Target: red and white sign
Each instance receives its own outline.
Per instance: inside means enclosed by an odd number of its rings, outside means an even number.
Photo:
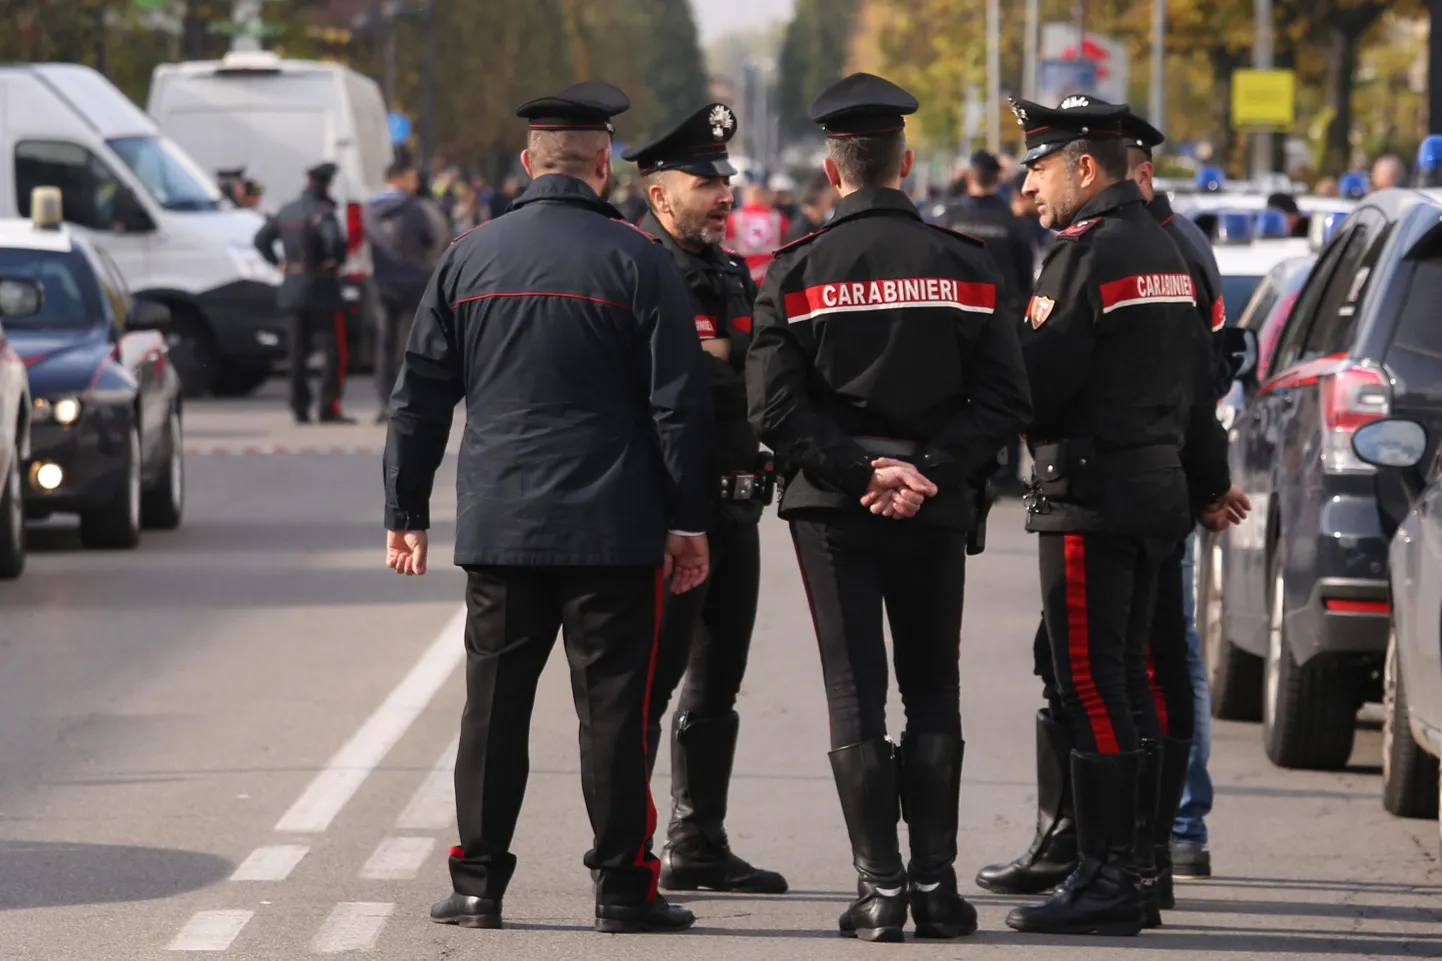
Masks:
[[[789,323],[795,323],[830,314],[866,311],[880,309],[947,308],[969,312],[992,313],[996,303],[996,290],[993,284],[964,282],[945,278],[901,278],[861,282],[845,282],[820,285],[785,295],[785,307]]]
[[[1100,288],[1103,314],[1123,307],[1146,304],[1175,303],[1196,305],[1195,285],[1190,275],[1166,273],[1161,274],[1145,274],[1128,277],[1102,284]]]
[[[695,325],[698,336],[703,339],[708,339],[717,337],[717,329],[715,318],[710,316],[697,314],[695,317]]]

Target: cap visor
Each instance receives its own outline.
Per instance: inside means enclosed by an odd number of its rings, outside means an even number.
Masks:
[[[718,160],[683,164],[670,168],[703,177],[732,177],[737,175],[737,169],[726,160]]]
[[[1037,146],[1029,150],[1022,158],[1020,162],[1021,166],[1026,166],[1051,154],[1063,148],[1067,144],[1063,143],[1050,143]]]

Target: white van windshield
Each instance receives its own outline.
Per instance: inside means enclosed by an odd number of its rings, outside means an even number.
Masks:
[[[221,195],[215,185],[172,145],[161,138],[150,136],[138,136],[112,139],[106,142],[141,182],[157,203],[164,209],[175,211],[206,211],[219,209]]]

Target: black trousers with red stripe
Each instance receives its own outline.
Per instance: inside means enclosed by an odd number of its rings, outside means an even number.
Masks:
[[[456,893],[500,899],[517,862],[510,849],[528,779],[530,723],[538,681],[560,630],[570,668],[574,704],[579,718],[582,789],[594,834],[594,847],[584,857],[585,866],[600,872],[595,893],[600,904],[641,904],[655,896],[660,863],[645,849],[657,822],[647,776],[646,714],[654,674],[662,590],[660,569],[648,567],[467,567],[467,692],[455,772],[455,785],[460,845],[451,852],[450,871]]]
[[[1041,533],[1038,550],[1045,626],[1050,642],[1056,689],[1079,751],[1108,754],[1136,750],[1141,736],[1158,736],[1156,708],[1147,667],[1153,613],[1162,562],[1175,545],[1169,540],[1086,533]]]
[[[791,529],[818,639],[829,714],[831,746],[835,749],[885,736],[888,669],[883,623],[883,605],[891,631],[894,664],[909,733],[960,736],[959,687],[959,650],[964,588],[966,532],[958,529],[887,519],[859,510],[853,512],[819,511],[791,520]]]
[[[1165,736],[1187,741],[1193,737],[1195,726],[1195,699],[1190,678],[1183,593],[1187,586],[1182,579],[1182,567],[1186,546],[1185,539],[1163,561],[1159,571],[1147,653],[1147,670],[1151,694],[1151,711],[1145,704],[1133,705],[1133,721],[1142,737]],[[1043,680],[1043,695],[1054,718],[1064,721],[1068,718],[1057,681],[1049,632],[1043,616],[1033,643],[1035,673]]]

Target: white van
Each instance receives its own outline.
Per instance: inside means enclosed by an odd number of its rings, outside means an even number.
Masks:
[[[147,110],[161,130],[211,173],[240,167],[265,186],[262,209],[272,214],[298,196],[306,185],[306,170],[326,160],[339,168],[330,191],[342,211],[351,257],[343,272],[353,277],[370,276],[369,251],[361,229],[361,207],[385,186],[385,172],[393,157],[384,99],[376,82],[338,63],[282,59],[271,51],[235,51],[218,61],[197,61],[157,65],[153,72]]]
[[[275,294],[282,277],[255,251],[252,240],[264,221],[258,213],[233,208],[221,195],[212,178],[160,132],[150,118],[99,73],[81,64],[0,65],[0,218],[29,218],[31,192],[39,186],[60,188],[65,222],[112,256],[133,294],[165,302],[171,309],[170,356],[191,396],[209,390],[229,394],[247,393],[261,383],[284,348],[284,321],[276,309]]]

